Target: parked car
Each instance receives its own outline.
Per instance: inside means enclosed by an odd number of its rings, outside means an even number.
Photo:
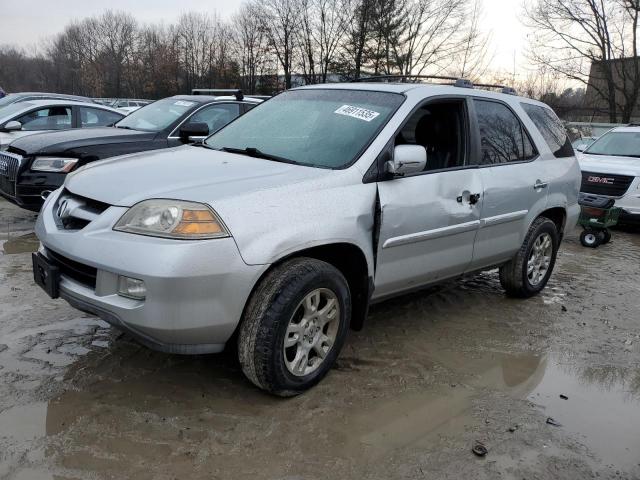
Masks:
[[[88,166],[68,176],[63,187],[47,198],[35,230],[43,246],[33,258],[35,280],[53,298],[60,296],[79,309],[96,314],[157,350],[186,354],[218,352],[235,337],[242,370],[256,386],[278,395],[295,395],[319,382],[335,362],[350,327],[361,329],[370,303],[472,272],[499,267],[501,284],[510,296],[529,297],[543,290],[551,274],[563,233],[575,226],[578,215],[579,168],[565,130],[551,109],[540,102],[507,94],[438,85],[354,83],[305,87],[284,92],[242,116],[207,139],[203,148],[182,147],[112,159]]]
[[[623,209],[619,219],[619,223],[640,223],[640,126],[631,125],[612,129],[603,135],[578,156],[582,174],[581,192],[586,194],[602,196],[615,199],[615,206]]]
[[[0,110],[0,150],[5,150],[12,141],[27,136],[50,131],[111,125],[125,116],[116,110],[93,103],[71,101],[67,100],[34,100],[14,103]]]
[[[81,102],[94,103],[93,100],[87,97],[72,95],[38,92],[21,92],[19,93],[12,93],[0,98],[0,110],[9,105],[20,102],[42,100],[55,100],[76,101]]]
[[[21,207],[35,211],[39,210],[47,194],[62,185],[67,174],[88,163],[113,156],[163,148],[201,141],[211,132],[215,131],[262,101],[249,98],[199,96],[175,96],[155,102],[131,114],[115,124],[115,128],[98,128],[71,130],[31,136],[14,142],[5,154],[0,156],[0,166],[8,165],[4,173],[0,169],[0,194]]]
[[[115,108],[126,115],[144,106],[148,105],[153,102],[150,100],[126,99],[119,99],[114,101],[111,105],[112,108]]]

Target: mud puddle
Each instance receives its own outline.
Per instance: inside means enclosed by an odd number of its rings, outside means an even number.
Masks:
[[[38,251],[39,245],[39,241],[34,232],[21,235],[13,235],[4,241],[0,241],[0,245],[2,248],[2,254],[9,255],[27,253]]]
[[[118,469],[125,478],[143,478],[143,464],[165,457],[179,464],[171,472],[188,472],[193,459],[208,469],[218,461],[215,452],[226,455],[221,472],[229,473],[238,468],[246,475],[266,469],[272,474],[258,477],[277,478],[288,453],[313,458],[307,465],[313,472],[326,461],[345,469],[355,460],[360,466],[383,459],[407,458],[420,452],[440,452],[456,446],[460,455],[468,456],[471,439],[481,439],[489,447],[491,462],[501,465],[500,453],[508,442],[534,434],[535,439],[560,432],[570,435],[589,452],[582,459],[631,472],[638,471],[640,455],[640,373],[634,369],[575,368],[549,355],[496,353],[469,354],[432,348],[430,359],[434,369],[443,371],[451,383],[436,383],[426,388],[410,388],[402,392],[367,395],[360,389],[348,402],[335,404],[327,395],[338,386],[344,388],[346,377],[339,370],[331,373],[325,385],[303,396],[285,401],[266,396],[236,377],[239,373],[227,357],[211,356],[184,359],[149,352],[129,343],[115,346],[115,355],[100,357],[95,352],[73,365],[67,377],[76,377],[90,371],[100,379],[78,386],[49,401],[16,406],[0,413],[0,435],[20,452],[30,451],[31,467],[46,465],[55,472],[69,471],[105,475]],[[126,360],[125,370],[113,376],[112,366]],[[562,426],[546,425],[545,418],[552,417]],[[493,408],[483,407],[484,398],[492,398]],[[43,475],[48,469],[29,470]],[[251,447],[250,458],[242,452]],[[303,467],[292,469],[299,474]]]
[[[576,435],[581,442],[604,463],[616,469],[632,470],[640,467],[640,368],[612,368],[608,366],[596,366],[588,368],[576,368],[566,364],[551,362],[547,367],[543,378],[528,397],[531,401],[544,407],[545,413],[559,423],[566,432]],[[559,395],[565,395],[568,399],[563,399]]]
[[[630,471],[640,467],[640,369],[603,367],[580,368],[561,363],[557,358],[532,354],[513,355],[497,353],[468,357],[457,352],[441,352],[435,356],[437,364],[451,371],[451,377],[459,379],[460,383],[399,396],[377,402],[372,400],[363,411],[349,417],[342,432],[351,445],[364,444],[383,452],[410,445],[427,447],[442,436],[453,436],[482,425],[482,419],[474,415],[474,403],[480,390],[495,390],[515,399],[528,400],[539,406],[544,414],[539,418],[542,423],[550,416],[561,425],[557,427],[545,423],[544,428],[560,428],[572,435],[603,463]],[[522,427],[518,417],[505,412],[504,416],[490,419],[517,433]]]

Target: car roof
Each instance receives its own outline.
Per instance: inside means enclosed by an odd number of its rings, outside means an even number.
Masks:
[[[53,106],[59,105],[84,106],[106,110],[113,111],[118,111],[114,109],[104,105],[93,102],[89,102],[74,100],[68,100],[65,98],[61,99],[54,99],[34,100],[30,100],[26,102],[20,102],[30,106],[26,108],[36,107]]]
[[[516,101],[538,105],[544,107],[549,108],[546,104],[529,98],[519,96],[515,94],[508,94],[480,88],[467,88],[435,83],[409,83],[393,82],[389,83],[383,82],[346,82],[344,83],[320,84],[298,87],[291,90],[320,89],[353,90],[366,91],[388,92],[393,93],[406,94],[411,91],[425,96],[446,95],[470,95],[489,98],[493,98],[510,102]]]
[[[635,133],[639,133],[640,131],[640,125],[632,124],[628,125],[616,127],[615,127],[609,131],[624,132]]]
[[[46,92],[15,92],[10,95],[22,96],[20,97],[29,96],[39,95],[46,96],[54,96],[62,98],[86,98],[90,100],[89,98],[81,95],[65,94]]]
[[[235,96],[222,96],[200,95],[176,95],[168,98],[179,100],[182,100],[194,102],[202,104],[207,103],[218,101],[238,101]],[[244,102],[255,103],[259,103],[263,100],[253,98],[250,96],[246,96],[240,101]]]

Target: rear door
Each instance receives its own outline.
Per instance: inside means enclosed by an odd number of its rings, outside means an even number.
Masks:
[[[496,264],[511,258],[520,247],[530,223],[546,206],[550,174],[546,162],[542,161],[538,152],[527,130],[513,109],[506,103],[496,100],[476,97],[472,102],[480,141],[478,160],[479,170],[484,188],[484,193],[479,231],[476,239],[473,258],[469,271]]]
[[[482,182],[478,168],[473,165],[467,99],[462,98],[443,98],[427,103],[411,115],[396,137],[395,144],[419,144],[427,149],[427,164],[423,172],[405,177],[398,177],[378,183],[381,218],[374,297],[379,298],[463,273],[471,263],[475,237],[479,226],[482,201]]]

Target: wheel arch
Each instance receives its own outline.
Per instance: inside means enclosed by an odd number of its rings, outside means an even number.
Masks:
[[[373,289],[373,279],[369,274],[369,267],[366,256],[363,250],[355,244],[346,242],[338,242],[318,245],[290,252],[277,259],[263,272],[255,283],[245,305],[245,309],[251,297],[264,278],[275,268],[285,262],[294,258],[304,257],[313,258],[331,264],[343,274],[348,283],[352,299],[352,314],[350,326],[352,330],[361,330],[368,313],[369,302]]]
[[[561,240],[564,235],[564,231],[566,223],[567,216],[567,212],[565,208],[561,207],[553,207],[547,209],[540,213],[539,217],[544,217],[554,222],[556,227]]]

